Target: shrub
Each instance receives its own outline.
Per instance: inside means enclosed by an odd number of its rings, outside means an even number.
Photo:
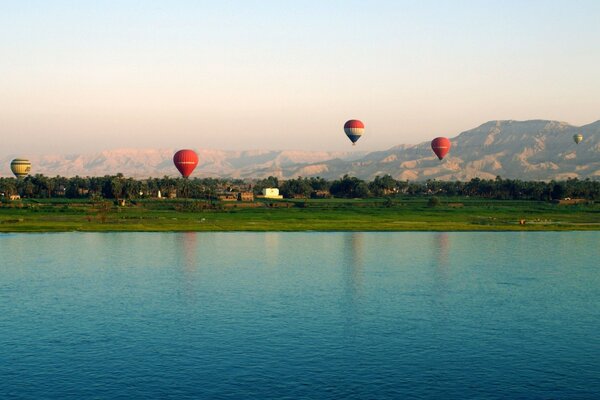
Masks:
[[[430,207],[436,207],[440,205],[441,203],[440,199],[438,197],[432,196],[428,201],[427,206]]]

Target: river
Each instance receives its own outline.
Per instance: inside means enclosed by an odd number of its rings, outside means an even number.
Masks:
[[[600,232],[368,233],[78,233],[0,234],[0,398],[261,398],[328,399],[351,398],[592,398],[600,391]]]

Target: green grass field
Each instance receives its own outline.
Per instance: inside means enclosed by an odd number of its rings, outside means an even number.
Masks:
[[[600,204],[563,206],[545,202],[488,200],[456,198],[452,199],[442,198],[442,204],[436,207],[428,207],[426,198],[397,198],[390,201],[385,199],[351,200],[294,200],[256,203],[251,205],[238,203],[212,203],[190,200],[142,200],[119,207],[110,202],[98,202],[71,200],[27,200],[3,204],[0,208],[0,232],[110,231],[355,231],[535,231],[568,230],[600,230]]]

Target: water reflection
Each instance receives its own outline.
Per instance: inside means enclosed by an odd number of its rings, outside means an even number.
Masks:
[[[181,250],[182,250],[180,254],[182,263],[186,274],[192,274],[196,271],[197,267],[197,249],[198,247],[197,242],[198,238],[197,236],[197,232],[182,232],[180,238]]]
[[[264,254],[267,265],[271,266],[277,266],[280,262],[279,255],[279,251],[280,245],[279,241],[281,234],[278,232],[266,232],[264,235]]]
[[[445,232],[432,233],[433,237],[433,244],[430,250],[434,252],[432,256],[433,268],[433,286],[436,293],[435,301],[442,303],[444,302],[446,292],[447,292],[449,283],[450,265],[451,237],[449,233]]]
[[[344,249],[345,259],[343,272],[344,280],[344,289],[349,301],[349,303],[354,304],[360,295],[362,285],[364,268],[364,232],[353,232],[351,233],[347,233],[344,237]]]
[[[446,269],[448,266],[449,261],[450,239],[450,235],[446,232],[437,232],[433,233],[434,245],[433,247],[436,254],[437,265],[439,268]]]

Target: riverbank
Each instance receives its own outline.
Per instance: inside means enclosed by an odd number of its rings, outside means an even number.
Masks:
[[[145,200],[133,202],[125,202],[125,206],[117,206],[114,202],[79,200],[25,200],[3,204],[0,208],[0,232],[119,231],[342,231],[537,231],[600,230],[600,204],[559,205],[546,202],[489,200],[461,198],[443,199],[440,204],[432,207],[427,198],[393,199],[343,200],[335,199],[309,200],[265,201],[250,203],[223,203],[189,200]]]

